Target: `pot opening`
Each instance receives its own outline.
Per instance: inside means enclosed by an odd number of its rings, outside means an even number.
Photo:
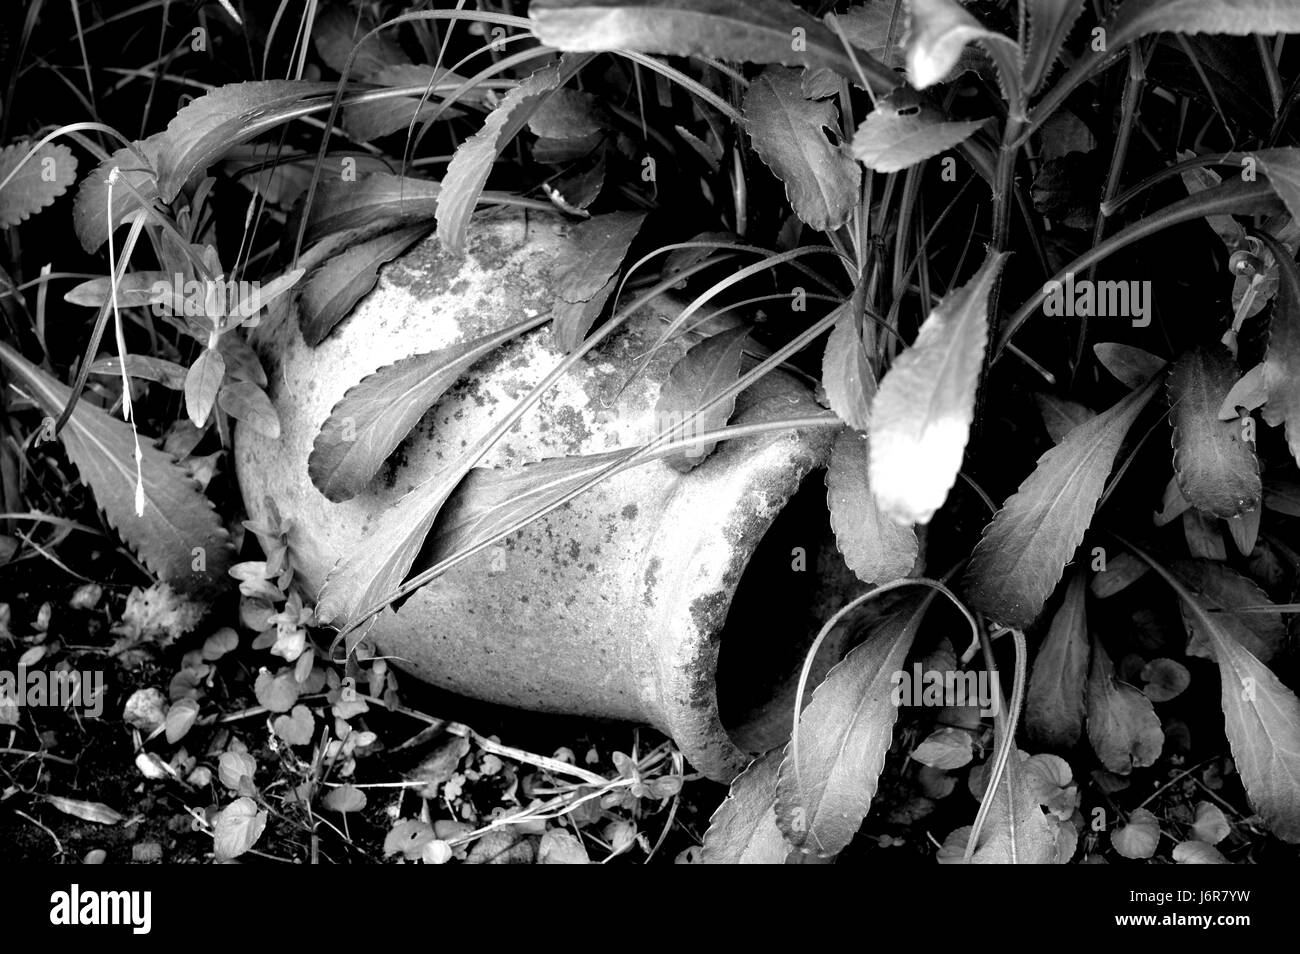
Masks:
[[[824,470],[812,471],[776,518],[755,550],[736,588],[721,635],[716,681],[719,714],[724,728],[739,749],[758,754],[782,743],[789,736],[799,675],[806,653],[826,619],[864,587],[846,567],[835,543],[827,512]],[[805,702],[828,669],[840,659],[856,629],[849,619],[830,634],[823,644],[805,692]]]

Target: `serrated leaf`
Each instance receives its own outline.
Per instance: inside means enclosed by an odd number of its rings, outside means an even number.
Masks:
[[[986,120],[950,121],[938,110],[927,104],[912,91],[896,93],[886,99],[882,99],[859,127],[852,142],[852,155],[873,170],[880,172],[895,172],[905,169],[954,147],[967,139],[985,124]]]
[[[865,583],[882,584],[908,575],[916,563],[919,546],[914,528],[898,524],[884,516],[878,508],[868,479],[869,443],[865,434],[845,428],[837,436],[826,475],[829,514],[837,545],[848,567]]]
[[[354,497],[368,485],[385,461],[418,422],[471,365],[537,324],[547,316],[523,321],[492,335],[425,353],[413,355],[375,371],[347,390],[333,408],[315,439],[308,460],[308,473],[314,485],[331,501],[337,502]]]
[[[870,426],[870,482],[881,510],[894,521],[927,523],[943,503],[958,474],[974,413],[975,393],[988,337],[987,306],[990,289],[1005,259],[1005,253],[991,254],[976,275],[964,286],[949,292],[923,323],[912,346],[897,357],[884,378],[873,401]]]
[[[1138,808],[1131,814],[1127,823],[1118,827],[1111,832],[1110,838],[1112,846],[1121,856],[1131,859],[1148,859],[1154,855],[1158,845],[1160,836],[1159,820],[1148,809]]]
[[[856,316],[860,310],[859,293],[865,293],[865,285],[861,284],[853,297],[839,308],[841,314],[829,336],[822,362],[822,383],[829,406],[850,427],[864,432],[869,428],[871,403],[877,389],[876,380],[869,361],[868,351]]]
[[[219,406],[229,415],[254,431],[272,440],[278,439],[280,435],[280,423],[278,413],[263,388],[252,382],[239,380],[228,382],[218,395]]]
[[[185,403],[187,414],[195,426],[201,428],[205,426],[225,374],[225,362],[220,352],[206,347],[187,371],[184,385]]]
[[[72,185],[76,178],[77,161],[69,149],[61,144],[47,143],[41,146],[15,174],[14,170],[31,149],[27,141],[20,141],[0,150],[0,182],[8,180],[0,191],[0,228],[7,228],[17,224],[49,205]]]
[[[1140,387],[1163,370],[1167,364],[1165,360],[1142,349],[1119,343],[1107,342],[1094,345],[1094,352],[1102,366],[1121,382],[1132,390]]]
[[[1027,6],[1029,21],[1029,35],[1023,71],[1025,92],[1032,96],[1050,72],[1075,21],[1085,6],[1084,0],[1037,0]]]
[[[1034,742],[1047,748],[1066,749],[1073,747],[1082,735],[1085,712],[1085,688],[1089,665],[1090,647],[1086,617],[1084,573],[1078,569],[1072,576],[1063,601],[1053,618],[1047,634],[1034,661],[1024,703],[1025,723],[1028,736]]]
[[[661,430],[666,431],[684,421],[707,402],[736,382],[740,373],[744,347],[749,337],[749,327],[742,326],[717,333],[690,347],[673,365],[657,399],[655,414]],[[678,432],[678,438],[684,439],[723,427],[733,412],[736,398],[734,396],[710,409]],[[703,462],[716,446],[717,441],[706,441],[691,446],[667,458],[667,462],[681,473],[686,473]]]
[[[858,74],[838,38],[825,24],[784,0],[538,0],[528,6],[534,33],[542,43],[562,50],[599,52],[623,49],[676,56],[706,56],[728,61],[830,68],[854,80]],[[874,89],[883,92],[898,86],[902,79],[863,51],[856,56]],[[798,35],[802,42],[791,42]]]
[[[268,812],[258,810],[257,804],[250,797],[240,797],[218,813],[213,820],[214,849],[218,859],[225,860],[236,858],[250,850],[257,842],[265,828]]]
[[[1283,647],[1286,637],[1286,626],[1280,614],[1264,613],[1233,613],[1234,608],[1251,605],[1264,606],[1272,602],[1265,591],[1251,580],[1221,563],[1206,560],[1176,561],[1169,567],[1181,583],[1195,593],[1199,605],[1212,611],[1219,631],[1227,634],[1265,664]],[[1203,658],[1214,658],[1212,637],[1199,624],[1197,615],[1184,605],[1183,620],[1189,636],[1187,654]]]
[[[774,808],[778,770],[781,763],[781,749],[774,749],[753,762],[733,781],[728,796],[714,813],[703,841],[702,864],[783,864],[793,849],[777,826]]]
[[[1273,309],[1264,364],[1264,385],[1268,398],[1263,410],[1263,418],[1271,426],[1284,425],[1287,444],[1295,460],[1300,464],[1300,272],[1293,258],[1282,245],[1266,233],[1260,233],[1260,237],[1270,249],[1278,263],[1280,280],[1278,292]]]
[[[397,229],[360,243],[327,260],[309,274],[303,284],[300,300],[302,335],[308,345],[315,346],[324,340],[336,325],[348,315],[359,300],[372,290],[377,281],[379,268],[399,255],[427,232],[427,225],[418,224]]]
[[[154,447],[146,438],[140,440],[144,508],[139,516],[136,511],[135,439],[131,426],[84,400],[79,401],[60,436],[65,452],[112,525],[152,572],[182,590],[206,592],[223,586],[232,555],[228,535],[211,504],[172,457]],[[70,398],[71,390],[0,342],[0,361],[6,362],[47,415],[56,418]],[[195,569],[195,553],[203,554],[202,569]]]
[[[1220,671],[1225,730],[1239,776],[1251,805],[1275,836],[1291,843],[1300,843],[1300,699],[1226,629],[1219,624],[1223,614],[1211,613],[1169,573],[1157,567],[1211,642]]]
[[[844,224],[858,204],[861,170],[840,145],[829,142],[822,130],[838,130],[838,111],[831,102],[804,99],[799,72],[792,69],[770,66],[750,84],[743,102],[745,126],[757,154],[783,184],[792,209],[805,224],[822,231],[834,231]]]
[[[793,739],[787,746],[780,767],[776,803],[777,824],[788,840],[802,850],[826,857],[836,854],[849,843],[869,811],[898,716],[898,707],[894,701],[894,674],[900,671],[931,599],[929,595],[919,603],[891,616],[829,671],[800,715],[797,750]]]
[[[1253,444],[1243,438],[1243,428],[1238,421],[1219,421],[1218,412],[1236,377],[1236,363],[1224,345],[1217,344],[1190,351],[1178,360],[1168,377],[1168,394],[1172,425],[1173,469],[1184,496],[1203,513],[1220,518],[1234,517],[1259,506],[1261,491],[1259,467]]]
[[[1062,442],[1040,456],[1036,468],[1005,503],[985,529],[965,575],[964,587],[975,608],[1004,625],[1028,629],[1054,588],[1088,528],[1120,446],[1134,421],[1156,392],[1155,380],[1090,421],[1075,428]]]
[[[1204,33],[1236,35],[1289,33],[1300,32],[1300,8],[1289,0],[1126,0],[1107,30],[1107,49],[1115,49],[1150,33],[1169,32],[1188,35]]]
[[[559,87],[570,78],[591,58],[587,55],[573,56],[565,55],[558,64],[536,71],[506,94],[485,120],[481,129],[458,147],[444,175],[436,209],[437,235],[444,248],[456,255],[463,251],[470,218],[500,152],[527,123],[533,111],[546,95]]]
[[[1127,775],[1135,768],[1141,768],[1153,765],[1163,749],[1164,735],[1150,700],[1135,688],[1115,680],[1112,661],[1100,643],[1094,641],[1087,690],[1087,730],[1089,741],[1102,764],[1110,771],[1120,775]]]

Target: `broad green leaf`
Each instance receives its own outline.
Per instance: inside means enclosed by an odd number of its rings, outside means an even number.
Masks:
[[[1006,256],[1002,253],[990,255],[980,270],[966,285],[949,292],[922,325],[912,346],[897,357],[873,400],[870,427],[870,483],[882,511],[897,522],[927,523],[944,501],[958,474],[974,413],[975,394],[988,336],[987,307],[989,293]]]
[[[667,431],[681,424],[707,402],[735,383],[739,377],[744,347],[749,337],[749,327],[742,326],[718,333],[694,345],[674,363],[658,397],[655,410],[659,431]],[[710,409],[676,432],[674,439],[686,439],[724,426],[735,408],[735,396]],[[701,463],[715,448],[717,441],[707,441],[691,446],[668,458],[666,462],[684,474]]]
[[[985,124],[986,120],[950,121],[937,109],[927,104],[916,94],[910,91],[896,93],[880,101],[858,129],[852,143],[852,154],[870,169],[880,172],[897,172],[954,147],[967,139]]]
[[[1219,843],[1231,833],[1231,825],[1222,809],[1210,802],[1202,801],[1197,804],[1195,820],[1193,824],[1193,835],[1200,841],[1211,845]]]
[[[840,308],[840,315],[828,339],[822,362],[822,382],[828,404],[845,423],[856,430],[865,432],[869,427],[871,403],[877,389],[875,377],[870,365],[867,347],[857,319],[858,305],[858,292]],[[859,291],[865,294],[865,285],[859,284]]]
[[[826,476],[830,522],[835,534],[837,545],[848,567],[865,583],[882,584],[908,575],[916,563],[919,547],[914,527],[899,524],[885,517],[878,508],[868,481],[869,446],[867,435],[845,427],[836,438]]]
[[[1286,625],[1280,613],[1234,613],[1235,609],[1242,606],[1267,606],[1272,602],[1267,593],[1251,580],[1219,562],[1204,560],[1188,560],[1174,562],[1170,568],[1181,583],[1195,594],[1198,604],[1214,613],[1217,630],[1228,635],[1266,664],[1281,650],[1286,640]],[[1213,638],[1197,622],[1198,616],[1184,605],[1183,618],[1188,634],[1187,655],[1214,659]]]
[[[965,575],[965,589],[975,608],[1004,625],[1026,628],[1035,620],[1087,530],[1124,436],[1157,389],[1154,380],[1093,419],[1073,429],[1062,442],[1040,456],[1036,468],[1007,501],[985,529]]]
[[[1167,364],[1165,360],[1142,349],[1119,343],[1107,342],[1094,345],[1094,352],[1102,366],[1119,381],[1133,390],[1140,387],[1163,370]]]
[[[1062,47],[1075,21],[1085,6],[1085,0],[1036,0],[1025,5],[1029,20],[1029,32],[1023,72],[1025,93],[1032,96],[1050,73],[1059,56]]]
[[[346,784],[339,787],[330,789],[323,800],[324,806],[327,810],[343,813],[348,813],[360,811],[366,807],[367,799],[364,791],[350,784]]]
[[[973,757],[972,745],[973,739],[971,734],[965,730],[948,727],[941,727],[930,734],[910,755],[911,759],[923,765],[942,770],[953,770],[961,768],[970,763]]]
[[[61,144],[46,143],[14,174],[15,169],[30,152],[30,143],[20,141],[0,150],[0,182],[8,180],[0,191],[0,228],[7,228],[17,224],[49,205],[72,185],[76,177],[77,161],[69,149]]]
[[[774,808],[778,773],[781,762],[781,750],[775,749],[756,760],[733,781],[729,794],[713,815],[703,841],[702,862],[706,864],[784,864],[794,849],[777,826]]]
[[[304,340],[313,347],[325,339],[333,328],[348,315],[359,300],[372,290],[377,281],[379,268],[396,257],[413,244],[429,230],[426,224],[416,224],[392,231],[356,245],[327,260],[309,274],[303,285],[300,298],[301,328]]]
[[[1172,857],[1176,864],[1232,864],[1217,848],[1202,841],[1192,840],[1180,843],[1172,850]]]
[[[183,698],[176,701],[168,711],[165,720],[165,735],[169,744],[175,744],[187,734],[194,724],[199,714],[199,703],[191,698]]]
[[[776,803],[777,824],[788,840],[803,851],[827,857],[837,854],[849,843],[869,811],[899,713],[894,700],[895,675],[902,667],[931,598],[927,598],[889,617],[828,673],[800,715],[797,751],[793,740],[788,744],[780,767]]]
[[[549,94],[564,84],[591,59],[590,55],[564,56],[558,64],[536,71],[505,95],[477,132],[458,147],[444,175],[436,209],[437,235],[444,248],[457,255],[463,251],[470,219],[498,156],[519,131],[524,128],[533,112]]]
[[[1029,738],[1038,745],[1054,749],[1071,749],[1082,736],[1085,711],[1085,688],[1089,663],[1090,645],[1086,619],[1084,572],[1077,569],[1072,576],[1063,601],[1053,618],[1048,632],[1035,658],[1024,703],[1025,723]]]
[[[1300,843],[1300,699],[1277,678],[1270,669],[1219,624],[1224,614],[1212,613],[1163,568],[1156,566],[1211,642],[1221,675],[1221,699],[1227,736],[1237,770],[1251,805],[1275,836],[1291,843]]]
[[[1268,398],[1261,414],[1270,426],[1284,425],[1287,444],[1296,461],[1300,463],[1300,269],[1282,244],[1265,233],[1260,233],[1261,238],[1273,253],[1280,270],[1280,284],[1270,323],[1268,344],[1264,362],[1264,385]]]
[[[1120,856],[1131,859],[1149,859],[1155,854],[1160,838],[1159,820],[1148,809],[1140,808],[1133,811],[1126,823],[1117,827],[1111,831],[1110,838],[1112,846]]]
[[[392,226],[403,226],[432,219],[435,215],[437,199],[441,189],[440,183],[429,180],[375,172],[353,181],[331,178],[321,182],[309,214],[305,241],[314,243],[330,233],[361,228],[382,222]]]
[[[215,854],[219,860],[229,860],[244,854],[254,846],[265,829],[268,813],[259,810],[255,801],[247,796],[237,799],[217,814],[212,821]]]
[[[1160,722],[1149,699],[1134,687],[1115,680],[1112,661],[1100,642],[1094,641],[1087,687],[1087,733],[1093,749],[1104,766],[1110,771],[1120,775],[1127,775],[1135,768],[1141,768],[1153,765],[1163,749],[1164,737]]]
[[[1219,421],[1218,411],[1236,378],[1236,363],[1224,345],[1217,344],[1190,351],[1177,361],[1168,378],[1168,397],[1173,428],[1173,470],[1184,496],[1203,513],[1219,518],[1230,518],[1259,507],[1261,492],[1259,466],[1253,444],[1243,438],[1243,428],[1240,421]]]
[[[705,56],[729,61],[829,68],[853,80],[858,74],[832,29],[786,0],[568,0],[536,0],[528,6],[534,32],[542,43],[566,51],[600,52],[621,49],[676,56]],[[901,78],[862,51],[856,58],[875,90],[882,93],[899,85]]]
[[[219,351],[206,347],[187,371],[184,387],[185,403],[187,414],[196,427],[205,427],[225,374],[225,359]]]
[[[1032,767],[1041,756],[1030,757],[1017,748],[1011,755],[1004,777],[993,797],[993,802],[971,861],[976,864],[1066,864],[1077,848],[1077,835],[1073,826],[1042,811],[1042,785]],[[968,838],[962,838],[961,844],[963,851]]]
[[[837,108],[829,101],[810,101],[803,96],[799,72],[779,66],[770,66],[752,81],[743,101],[745,126],[757,154],[783,184],[791,207],[801,220],[813,228],[830,232],[844,225],[859,202],[861,170],[840,145],[829,142],[823,130],[838,130]]]
[[[348,500],[364,490],[386,460],[416,424],[469,367],[504,344],[548,319],[546,314],[510,326],[496,334],[425,353],[412,355],[375,371],[347,390],[333,408],[315,439],[308,461],[308,473],[313,483],[330,501]]]
[[[224,586],[231,559],[229,536],[208,499],[170,455],[155,448],[147,439],[140,439],[143,513],[137,514],[136,440],[130,425],[82,399],[59,436],[69,458],[112,525],[152,572],[181,590],[210,592]],[[70,398],[71,390],[0,342],[0,357],[50,418],[57,417]]]

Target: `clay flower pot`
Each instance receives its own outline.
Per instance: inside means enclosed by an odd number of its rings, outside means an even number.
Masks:
[[[516,707],[646,722],[669,734],[696,768],[717,780],[728,780],[755,754],[783,741],[790,729],[793,684],[804,650],[824,619],[861,587],[844,567],[828,529],[822,475],[834,431],[815,429],[723,442],[705,462],[685,475],[658,461],[626,471],[422,588],[397,612],[382,615],[369,635],[404,671],[456,692]],[[549,219],[500,213],[475,220],[465,257],[446,256],[432,237],[384,268],[376,289],[315,349],[302,342],[295,316],[259,328],[258,337],[283,429],[277,441],[239,428],[234,461],[249,514],[261,519],[267,495],[291,523],[290,546],[304,586],[316,591],[338,559],[352,550],[377,515],[482,433],[562,359],[547,325],[510,343],[474,367],[422,421],[364,494],[332,504],[311,483],[306,462],[316,435],[335,403],[366,374],[403,357],[473,339],[550,309],[552,270],[569,226]],[[558,383],[481,464],[505,469],[544,458],[600,452],[645,442],[655,434],[654,408],[661,382],[691,340],[675,340],[620,394],[631,369],[660,333],[669,303],[661,302],[634,319]],[[814,414],[821,410],[803,383],[774,373],[741,397],[733,423]]]

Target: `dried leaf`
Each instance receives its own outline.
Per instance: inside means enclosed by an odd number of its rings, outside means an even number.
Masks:
[[[1204,513],[1215,517],[1231,518],[1258,507],[1261,493],[1259,466],[1253,443],[1244,439],[1242,425],[1236,421],[1225,422],[1218,419],[1218,410],[1236,378],[1235,362],[1225,346],[1218,344],[1186,353],[1175,365],[1168,378],[1168,394],[1172,423],[1173,469],[1181,490],[1190,503]]]
[[[837,108],[830,102],[810,101],[804,98],[799,73],[792,69],[770,66],[749,85],[743,104],[745,126],[758,155],[784,185],[787,197],[796,215],[810,227],[823,231],[833,231],[844,225],[858,204],[861,170],[840,145],[829,142],[822,130],[838,130]]]
[[[898,524],[884,516],[878,508],[868,478],[869,445],[867,436],[845,427],[836,438],[826,476],[830,522],[835,534],[837,545],[848,567],[865,583],[881,584],[909,575],[916,562],[920,546],[914,528]]]
[[[1154,381],[1095,418],[1073,429],[1065,440],[1041,456],[1033,473],[1025,479],[986,527],[965,575],[965,587],[975,608],[1005,625],[1027,628],[1037,616],[1085,534],[1121,444],[1130,427],[1156,391]]]
[[[897,521],[927,523],[943,503],[958,474],[974,413],[975,392],[987,341],[987,305],[989,292],[1006,256],[994,254],[965,286],[950,292],[924,322],[912,346],[896,358],[874,398],[870,426],[871,449],[870,482],[882,512]]]

